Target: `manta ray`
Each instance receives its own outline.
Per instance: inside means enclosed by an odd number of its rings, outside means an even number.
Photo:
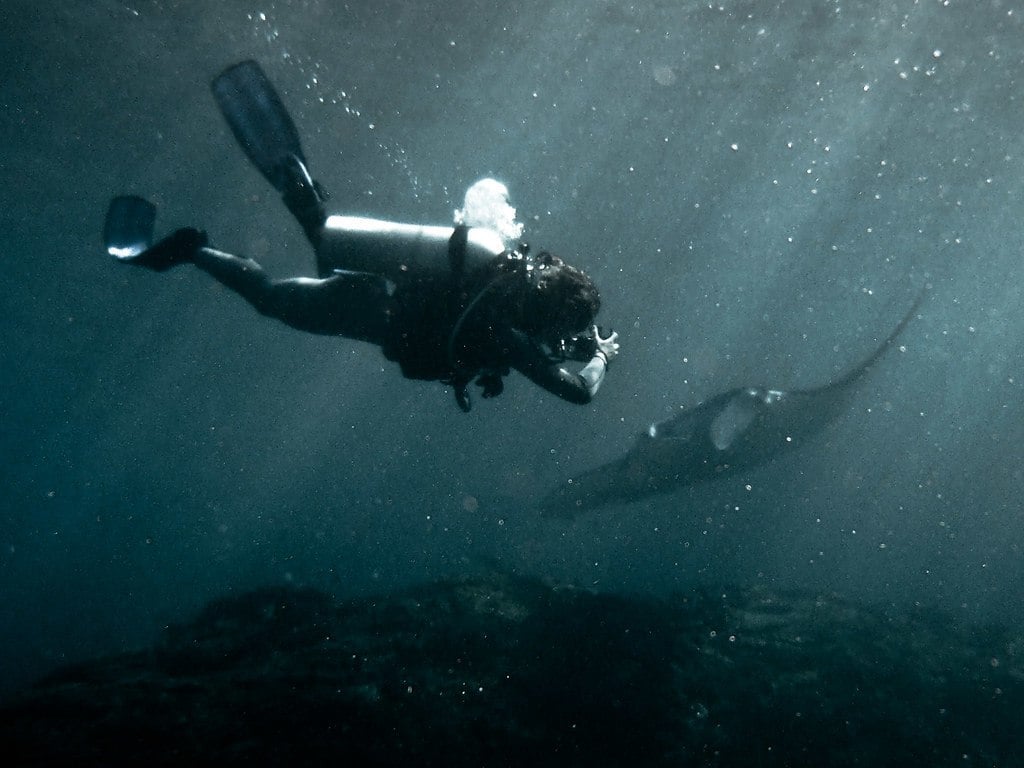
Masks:
[[[617,501],[626,503],[762,465],[791,450],[803,446],[845,411],[856,387],[914,317],[923,298],[922,291],[907,314],[870,356],[844,375],[821,387],[803,390],[785,390],[759,386],[741,387],[715,396],[664,421],[654,423],[638,436],[631,449],[621,458],[585,471],[558,486],[541,501],[541,512],[547,516],[570,517]]]

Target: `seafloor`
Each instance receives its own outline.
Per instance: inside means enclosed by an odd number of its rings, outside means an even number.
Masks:
[[[155,647],[61,669],[0,708],[0,751],[19,765],[260,765],[555,766],[1010,766],[1023,755],[1024,637],[1002,629],[957,626],[948,616],[927,611],[861,606],[833,596],[746,590],[712,590],[662,600],[599,594],[506,575],[490,575],[345,603],[313,589],[268,588],[209,604],[192,622],[168,629]]]

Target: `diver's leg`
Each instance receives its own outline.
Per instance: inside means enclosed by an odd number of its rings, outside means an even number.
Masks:
[[[262,314],[267,314],[272,306],[272,282],[262,267],[254,260],[234,255],[208,247],[203,247],[196,252],[192,260],[195,265],[241,296]]]
[[[193,260],[197,266],[243,297],[261,314],[277,319],[296,329],[316,334],[333,335],[380,344],[385,340],[388,316],[388,292],[386,282],[376,276],[359,274],[338,275],[325,279],[299,277],[282,280],[271,280],[256,261],[205,247],[198,250]]]

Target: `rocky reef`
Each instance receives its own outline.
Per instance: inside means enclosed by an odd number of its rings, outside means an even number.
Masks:
[[[692,593],[664,601],[595,593],[504,575],[425,586],[401,593],[345,603],[313,589],[267,588],[211,603],[193,621],[168,629],[156,647],[61,669],[0,707],[0,750],[9,765],[249,765],[314,764],[447,766],[907,766],[1013,766],[1024,752],[1020,715],[1024,701],[1024,636],[996,628],[959,628],[942,615],[856,605],[833,596],[734,589]]]

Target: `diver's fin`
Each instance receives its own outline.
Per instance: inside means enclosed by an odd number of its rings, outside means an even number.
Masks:
[[[206,234],[193,228],[182,228],[151,245],[156,213],[155,205],[138,196],[121,196],[113,198],[108,209],[104,229],[104,244],[108,253],[121,261],[159,271],[163,271],[192,259],[196,251],[207,244]]]
[[[137,196],[120,196],[114,198],[108,207],[103,234],[104,246],[109,254],[121,260],[131,260],[147,250],[151,246],[156,213],[156,207],[149,201]]]
[[[211,88],[220,109],[236,138],[248,157],[275,188],[282,193],[288,189],[291,179],[290,158],[297,158],[304,167],[306,163],[295,125],[274,88],[256,61],[246,60],[228,68],[212,81]]]

